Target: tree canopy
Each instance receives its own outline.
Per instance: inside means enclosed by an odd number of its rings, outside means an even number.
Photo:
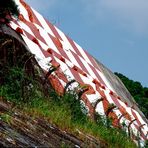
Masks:
[[[1,24],[2,22],[5,23],[9,23],[11,19],[11,15],[17,18],[19,14],[19,10],[17,5],[16,4],[13,0],[1,0],[0,5],[0,14]]]
[[[147,118],[148,118],[148,89],[147,87],[143,87],[140,82],[131,80],[122,74],[120,73],[115,72],[115,76],[116,74],[121,80],[126,87],[134,98],[137,103],[138,103],[139,107],[143,113],[144,113]]]

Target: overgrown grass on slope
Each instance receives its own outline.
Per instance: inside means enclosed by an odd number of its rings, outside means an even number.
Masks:
[[[1,87],[0,88],[0,95],[10,101],[15,103],[17,107],[20,107],[23,111],[31,116],[43,118],[47,120],[51,123],[56,125],[64,130],[70,132],[83,139],[84,137],[78,132],[80,131],[85,135],[89,135],[93,136],[97,139],[104,141],[108,144],[108,147],[116,148],[114,147],[123,148],[135,148],[136,146],[127,136],[124,132],[118,129],[110,128],[106,127],[101,121],[97,123],[96,123],[91,120],[83,113],[85,110],[82,106],[80,102],[76,97],[76,93],[68,93],[64,96],[61,97],[57,95],[57,93],[52,89],[47,90],[49,91],[49,95],[45,97],[45,96],[42,91],[40,84],[37,82],[29,78],[24,75],[22,69],[15,67],[11,67],[13,68],[10,68],[8,73],[5,73],[5,77],[2,79],[5,81]],[[24,83],[22,83],[25,79],[25,82],[30,82],[25,86],[24,87]],[[25,87],[25,92],[23,91],[23,97],[22,94],[22,90],[24,90]]]

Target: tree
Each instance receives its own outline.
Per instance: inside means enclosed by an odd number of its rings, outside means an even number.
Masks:
[[[126,87],[134,98],[137,103],[138,103],[139,107],[143,113],[144,113],[147,118],[148,118],[148,89],[147,87],[143,87],[140,82],[135,81],[131,80],[122,74],[120,73],[115,72],[115,75],[118,76]]]
[[[13,16],[17,18],[18,18],[19,14],[19,10],[17,5],[16,4],[13,0],[1,0],[0,5],[0,22],[1,24],[5,23],[3,24],[8,23],[11,21],[12,18],[10,17]]]

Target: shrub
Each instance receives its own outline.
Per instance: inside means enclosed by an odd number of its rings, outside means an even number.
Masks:
[[[5,20],[4,24],[5,23],[9,23],[11,19],[11,16],[9,15],[11,15],[17,18],[19,15],[19,11],[18,7],[14,1],[12,0],[1,0],[0,7],[0,18],[6,19]]]

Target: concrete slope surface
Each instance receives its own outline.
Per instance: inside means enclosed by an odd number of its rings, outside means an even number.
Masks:
[[[15,0],[20,10],[19,20],[14,19],[9,26],[14,29],[18,33],[21,35],[29,50],[33,54],[34,54],[37,61],[40,66],[46,73],[50,73],[49,80],[52,85],[59,94],[63,94],[65,90],[72,89],[79,87],[83,93],[81,95],[82,102],[83,102],[88,110],[88,114],[92,117],[95,112],[96,112],[103,116],[112,117],[113,121],[113,126],[122,128],[122,123],[126,123],[127,129],[126,127],[127,132],[131,132],[131,138],[136,142],[135,137],[140,134],[141,145],[147,138],[148,127],[147,124],[147,120],[142,113],[138,108],[136,103],[130,94],[118,78],[114,76],[114,74],[99,62],[96,60],[80,46],[55,26],[49,22],[40,14],[22,0]]]

